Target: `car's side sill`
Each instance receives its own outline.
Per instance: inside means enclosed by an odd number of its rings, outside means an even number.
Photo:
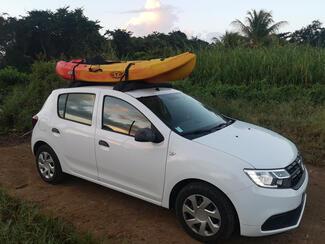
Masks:
[[[99,180],[93,179],[76,173],[68,172],[70,173],[64,172],[66,173],[77,177],[103,186],[113,190],[115,190],[131,196],[151,203],[160,206],[162,206],[162,202],[157,201],[143,196],[126,190],[115,186],[107,183],[105,183]]]

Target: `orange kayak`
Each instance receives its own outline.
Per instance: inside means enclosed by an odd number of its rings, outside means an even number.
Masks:
[[[90,82],[110,82],[114,83],[127,80],[130,81],[143,81],[151,83],[155,83],[166,82],[184,79],[193,71],[196,61],[196,55],[187,51],[186,53],[164,59],[158,59],[114,62],[101,64],[89,64],[83,60],[59,61],[56,66],[56,71],[59,76],[65,79]]]

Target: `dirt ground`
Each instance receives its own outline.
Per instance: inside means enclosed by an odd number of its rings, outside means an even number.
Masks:
[[[106,239],[111,243],[195,243],[181,228],[172,212],[146,202],[74,177],[69,177],[63,184],[54,186],[42,182],[36,171],[34,159],[27,142],[8,146],[0,143],[0,186],[7,189],[11,194],[36,203],[48,214],[62,217],[73,224],[81,231],[88,231],[98,237]],[[294,231],[269,237],[255,238],[233,237],[228,243],[324,243],[325,235],[325,168],[321,168],[309,166],[310,182],[308,190],[308,198],[305,213],[300,227]]]

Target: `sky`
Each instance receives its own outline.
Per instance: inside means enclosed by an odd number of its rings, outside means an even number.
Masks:
[[[288,21],[288,23],[280,29],[280,32],[293,31],[309,24],[314,20],[317,19],[325,23],[325,13],[324,15],[325,4],[325,0],[222,0],[123,0],[48,0],[11,0],[7,1],[3,1],[0,7],[0,13],[7,13],[11,16],[24,16],[28,11],[36,9],[44,9],[54,10],[61,7],[70,6],[71,9],[82,7],[86,16],[93,20],[98,20],[103,28],[103,32],[108,29],[113,30],[119,28],[123,28],[131,31],[138,36],[145,35],[154,31],[164,32],[167,33],[174,30],[180,30],[186,33],[189,37],[194,36],[210,41],[213,37],[222,35],[226,30],[231,31],[236,31],[235,27],[231,25],[231,22],[236,19],[244,20],[247,11],[252,9],[272,11],[275,21]]]

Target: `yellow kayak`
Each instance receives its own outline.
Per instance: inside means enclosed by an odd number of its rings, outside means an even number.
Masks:
[[[114,62],[102,64],[91,64],[87,63],[83,60],[73,60],[69,62],[59,61],[56,66],[56,71],[63,79],[91,82],[110,82],[114,83],[122,81],[144,81],[150,83],[158,83],[179,80],[183,79],[190,75],[195,66],[196,60],[196,55],[187,51],[186,53],[164,59],[139,60],[135,61],[118,62]]]

